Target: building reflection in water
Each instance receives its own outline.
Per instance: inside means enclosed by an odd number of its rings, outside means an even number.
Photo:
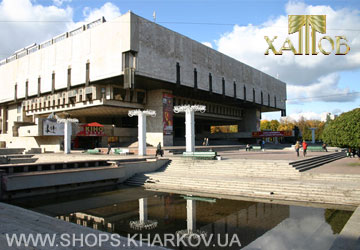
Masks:
[[[236,234],[240,240],[242,246],[245,246],[276,226],[284,220],[289,217],[290,210],[290,206],[272,204],[220,199],[215,202],[209,202],[198,200],[185,199],[179,195],[167,194],[156,194],[150,193],[150,197],[144,197],[139,199],[134,197],[134,200],[126,201],[97,208],[92,208],[79,212],[75,211],[71,214],[58,216],[60,219],[96,229],[120,234],[126,236],[129,234],[138,233],[140,232],[128,226],[130,222],[138,220],[143,222],[148,221],[148,217],[158,222],[157,227],[152,230],[142,229],[140,233],[165,235],[167,233],[176,234],[177,231],[186,229],[193,231],[196,229],[206,232],[208,236],[211,234],[224,236],[227,234],[231,235]],[[238,245],[227,249],[239,249]]]

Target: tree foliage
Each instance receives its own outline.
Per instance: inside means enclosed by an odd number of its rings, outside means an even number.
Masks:
[[[342,114],[334,120],[327,123],[324,130],[322,138],[326,143],[332,146],[342,147],[346,147],[359,148],[360,146],[360,107],[351,111]]]

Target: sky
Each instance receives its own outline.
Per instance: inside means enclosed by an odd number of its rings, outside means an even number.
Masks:
[[[150,20],[154,20],[153,15],[155,11],[157,23],[191,38],[275,77],[287,84],[287,116],[292,119],[303,117],[309,119],[320,119],[322,114],[326,112],[338,114],[360,107],[360,1],[356,0],[307,1],[255,0],[128,0],[16,0],[1,0],[0,5],[0,59],[14,54],[12,53],[35,42],[40,43],[57,35],[75,28],[84,22],[90,22],[102,16],[110,20],[130,10],[134,13]],[[270,51],[268,56],[263,54],[269,46],[263,36],[267,36],[271,39],[277,36],[273,43],[275,48],[279,50],[288,36],[296,49],[298,46],[298,33],[288,35],[288,15],[326,15],[326,34],[316,34],[317,42],[324,36],[328,36],[335,41],[335,36],[345,36],[350,49],[348,55],[335,55],[335,50],[329,55],[295,55],[290,51],[283,51],[283,55],[275,55]],[[280,112],[263,113],[262,119],[280,119]],[[326,39],[322,41],[325,50],[331,51],[331,45]],[[341,51],[345,51],[345,46],[341,46]]]

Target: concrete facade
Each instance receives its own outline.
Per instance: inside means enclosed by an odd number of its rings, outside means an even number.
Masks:
[[[109,22],[101,19],[60,35],[46,42],[26,48],[5,59],[0,62],[0,77],[3,90],[0,94],[1,120],[0,146],[12,147],[41,148],[47,151],[60,151],[61,136],[47,136],[42,133],[42,122],[52,111],[61,117],[70,117],[79,119],[79,126],[93,121],[104,125],[106,133],[91,144],[106,145],[113,140],[118,144],[136,142],[136,119],[127,118],[127,112],[132,109],[151,109],[156,111],[157,117],[147,121],[147,143],[155,146],[159,141],[164,145],[172,145],[184,136],[183,114],[174,114],[172,122],[173,132],[164,133],[164,94],[172,95],[173,105],[196,104],[206,105],[207,113],[195,116],[197,134],[208,134],[210,125],[238,125],[238,133],[229,136],[236,139],[259,129],[261,112],[280,111],[285,115],[286,87],[285,83],[180,34],[129,12]],[[88,138],[80,137],[84,144],[90,144]],[[225,133],[223,138],[230,138]],[[220,137],[214,133],[214,138]]]

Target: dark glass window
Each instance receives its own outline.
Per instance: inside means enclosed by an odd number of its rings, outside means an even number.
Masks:
[[[212,75],[213,74],[209,73],[209,91],[212,92],[213,91],[212,84]]]
[[[198,88],[197,77],[197,71],[195,67],[194,70],[194,88],[197,89]]]
[[[53,72],[52,75],[52,86],[51,93],[54,93],[55,91],[55,72]]]
[[[68,68],[67,73],[67,89],[69,90],[71,86],[71,68]]]
[[[225,95],[225,80],[226,79],[222,78],[222,95]]]
[[[177,61],[176,66],[176,83],[179,84],[180,84],[180,65]]]

